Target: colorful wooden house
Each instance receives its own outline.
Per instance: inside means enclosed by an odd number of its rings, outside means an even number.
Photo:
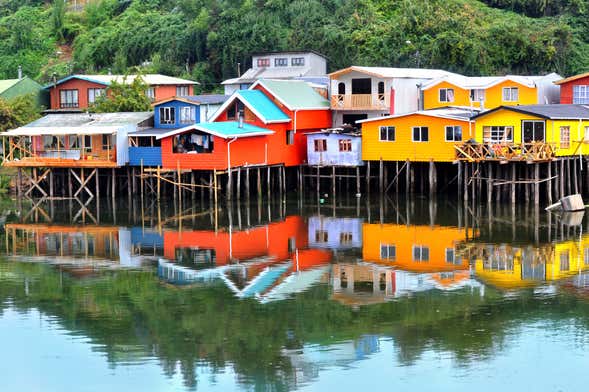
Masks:
[[[161,166],[162,162],[161,141],[158,137],[172,130],[174,130],[207,120],[230,97],[223,95],[202,95],[198,96],[173,97],[154,104],[154,128],[136,131],[129,134],[129,164],[132,166]]]
[[[193,81],[157,74],[135,75],[81,75],[75,74],[45,86],[45,89],[49,91],[50,97],[50,110],[82,110],[87,108],[91,105],[101,96],[107,93],[109,85],[115,81],[119,83],[131,83],[136,77],[140,76],[148,87],[145,94],[153,101],[159,101],[173,97],[184,97],[194,95],[193,87],[199,83]]]
[[[423,109],[428,109],[452,106],[459,106],[489,109],[504,105],[554,104],[559,103],[559,88],[552,83],[561,78],[558,74],[553,73],[543,76],[525,76],[513,75],[486,77],[471,77],[453,74],[434,79],[425,83],[420,87],[423,100]]]
[[[560,104],[589,104],[589,72],[558,80],[553,83],[560,87]]]
[[[355,167],[364,165],[361,155],[362,148],[362,138],[361,133],[354,128],[329,128],[317,132],[307,133],[307,161],[308,165],[317,166],[338,166]]]
[[[428,81],[453,74],[442,70],[427,69],[395,68],[352,66],[329,74],[331,81],[331,108],[333,112],[333,127],[339,127],[345,124],[355,125],[356,121],[392,114],[399,114],[413,112],[420,109],[420,92],[417,86]]]
[[[493,146],[489,160],[495,156],[504,155],[505,151],[500,151],[503,145],[503,149],[509,149],[513,159],[530,157],[530,159],[549,159],[555,156],[570,156],[580,154],[589,154],[589,107],[582,105],[536,105],[502,106],[488,111],[482,112],[473,118],[476,124],[475,131],[475,140],[481,145]]]
[[[362,125],[362,159],[366,161],[420,161],[451,162],[456,159],[455,143],[467,141],[475,136],[474,123],[471,119],[479,111],[463,108],[445,108],[440,109],[420,111],[411,113],[386,116],[359,121]]]
[[[153,121],[153,112],[134,112],[132,113],[98,113],[94,114],[80,113],[56,113],[47,115],[22,127],[5,132],[1,135],[8,141],[8,148],[3,165],[18,167],[54,167],[75,168],[79,167],[102,168],[113,168],[125,166],[129,162],[128,145],[128,134],[139,129],[152,127]]]
[[[331,122],[329,102],[322,97],[307,83],[300,81],[263,80],[257,82],[248,90],[241,90],[233,94],[213,116],[210,122],[195,124],[168,132],[160,136],[162,149],[162,167],[171,169],[214,170],[248,166],[282,165],[287,166],[300,165],[306,161],[306,141],[304,133],[328,127]]]
[[[417,272],[445,272],[461,270],[468,270],[469,266],[468,260],[460,255],[458,251],[458,245],[465,240],[464,230],[452,227],[416,225],[411,226],[392,224],[372,224],[364,223],[363,228],[363,260],[379,264],[393,266],[404,271]]]

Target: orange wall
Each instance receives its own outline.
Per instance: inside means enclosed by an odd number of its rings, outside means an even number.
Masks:
[[[450,271],[468,268],[468,260],[462,259],[460,265],[446,263],[446,248],[454,248],[459,243],[465,240],[464,230],[452,227],[430,226],[410,226],[391,224],[363,224],[363,260],[395,266],[403,270],[419,272],[429,272]],[[413,261],[413,245],[429,247],[429,262]],[[381,246],[385,244],[396,246],[396,260],[381,259]]]

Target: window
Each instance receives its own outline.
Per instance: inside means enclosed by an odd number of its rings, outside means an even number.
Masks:
[[[589,126],[585,126],[584,131],[584,141],[589,142]]]
[[[321,242],[323,243],[328,242],[328,233],[327,231],[319,230],[315,232],[315,241],[317,242]]]
[[[47,150],[65,149],[65,137],[64,135],[56,136],[48,135],[44,135],[43,137],[43,141],[44,149]]]
[[[412,141],[415,142],[427,142],[429,139],[429,132],[428,127],[413,127],[412,137]]]
[[[183,124],[192,124],[196,122],[195,117],[196,110],[194,106],[185,106],[180,108],[180,123]]]
[[[344,82],[340,82],[339,84],[338,82],[338,95],[345,95],[346,87],[346,86]]]
[[[380,129],[380,141],[395,141],[395,127],[391,126],[381,126]]]
[[[305,58],[303,57],[296,57],[291,59],[291,65],[294,66],[304,66],[305,64]]]
[[[570,127],[568,126],[564,126],[560,127],[560,148],[562,149],[566,149],[570,148]]]
[[[483,126],[483,139],[485,143],[490,143],[513,142],[513,126]]]
[[[114,138],[115,135],[102,134],[102,149],[105,150],[112,150],[115,145]]]
[[[317,152],[325,152],[327,149],[327,140],[325,139],[318,139],[314,140],[314,151]]]
[[[570,256],[569,251],[564,251],[560,253],[560,271],[568,271],[570,268]]]
[[[460,126],[446,126],[445,129],[445,140],[451,142],[463,141],[462,140],[462,127]]]
[[[522,123],[522,139],[524,143],[531,143],[537,141],[543,142],[545,139],[545,125],[544,121],[539,121],[524,120]]]
[[[456,253],[454,248],[446,248],[445,252],[446,258],[446,263],[451,264],[457,264],[457,265],[461,264],[460,258],[457,257]]]
[[[70,149],[78,149],[86,151],[91,151],[92,149],[92,139],[91,135],[81,135],[75,136],[71,135],[73,136],[69,136]]]
[[[352,242],[353,238],[352,233],[350,232],[341,232],[340,235],[340,243],[343,244],[348,244]]]
[[[148,87],[146,91],[146,96],[152,101],[156,100],[155,99],[155,88],[153,87]]]
[[[390,260],[396,260],[396,245],[386,244],[381,244],[380,247],[380,257],[381,259]]]
[[[573,86],[573,104],[589,104],[589,85],[575,85],[577,86]]]
[[[175,124],[175,108],[171,107],[160,107],[159,110],[159,114],[160,118],[159,120],[160,124]]]
[[[90,104],[95,103],[97,99],[105,94],[105,89],[99,88],[89,88],[88,91],[88,103]]]
[[[485,90],[483,89],[471,89],[470,92],[470,101],[473,102],[480,102],[482,99],[484,102],[485,98]]]
[[[187,86],[177,86],[176,89],[176,96],[180,97],[184,97],[189,95],[189,87]]]
[[[503,101],[515,102],[518,101],[518,88],[516,87],[506,87],[504,88],[503,89]]]
[[[275,62],[274,62],[276,67],[283,67],[288,66],[288,58],[275,58]]]
[[[293,145],[294,143],[294,131],[292,130],[287,130],[286,133],[286,144],[289,145]]]
[[[422,262],[429,262],[429,247],[424,246],[414,245],[413,248],[413,261]]]
[[[230,120],[234,120],[236,117],[237,111],[235,102],[234,104],[231,104],[227,109],[227,119]]]
[[[190,133],[185,133],[175,136],[173,140],[173,153],[186,153],[190,154],[211,153],[213,152],[213,137],[214,136],[197,131]]]
[[[78,92],[78,90],[73,89],[71,90],[60,90],[60,107],[63,108],[75,108],[79,107]]]
[[[439,102],[453,102],[454,100],[454,89],[452,88],[441,88],[443,89],[439,89]]]
[[[352,146],[351,139],[341,139],[343,140],[339,140],[339,151],[342,152],[351,152],[352,150]]]
[[[268,58],[258,58],[257,61],[257,67],[269,67],[270,65],[270,59]]]
[[[585,248],[584,251],[584,263],[585,265],[589,265],[589,248]]]

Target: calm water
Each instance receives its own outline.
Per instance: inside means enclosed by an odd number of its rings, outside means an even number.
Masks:
[[[229,391],[233,390],[310,391],[375,389],[429,391],[586,391],[585,370],[589,368],[589,234],[589,221],[581,215],[560,217],[524,208],[471,206],[466,209],[444,199],[431,204],[421,198],[410,203],[390,199],[373,203],[352,200],[318,205],[311,202],[265,203],[226,207],[214,213],[197,204],[193,208],[119,203],[114,209],[108,202],[83,204],[77,202],[29,204],[2,203],[2,229],[0,237],[0,304],[1,389],[8,391]]]

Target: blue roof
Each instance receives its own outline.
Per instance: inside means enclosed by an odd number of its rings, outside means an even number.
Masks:
[[[244,122],[240,128],[239,122],[233,121],[227,122],[217,122],[192,124],[183,128],[172,130],[155,138],[160,139],[182,133],[188,132],[192,130],[199,130],[206,133],[223,138],[223,139],[259,136],[269,135],[274,134],[274,131],[249,124]]]
[[[262,92],[258,90],[240,90],[236,93],[242,101],[259,117],[266,122],[275,122],[290,121],[290,118]]]

